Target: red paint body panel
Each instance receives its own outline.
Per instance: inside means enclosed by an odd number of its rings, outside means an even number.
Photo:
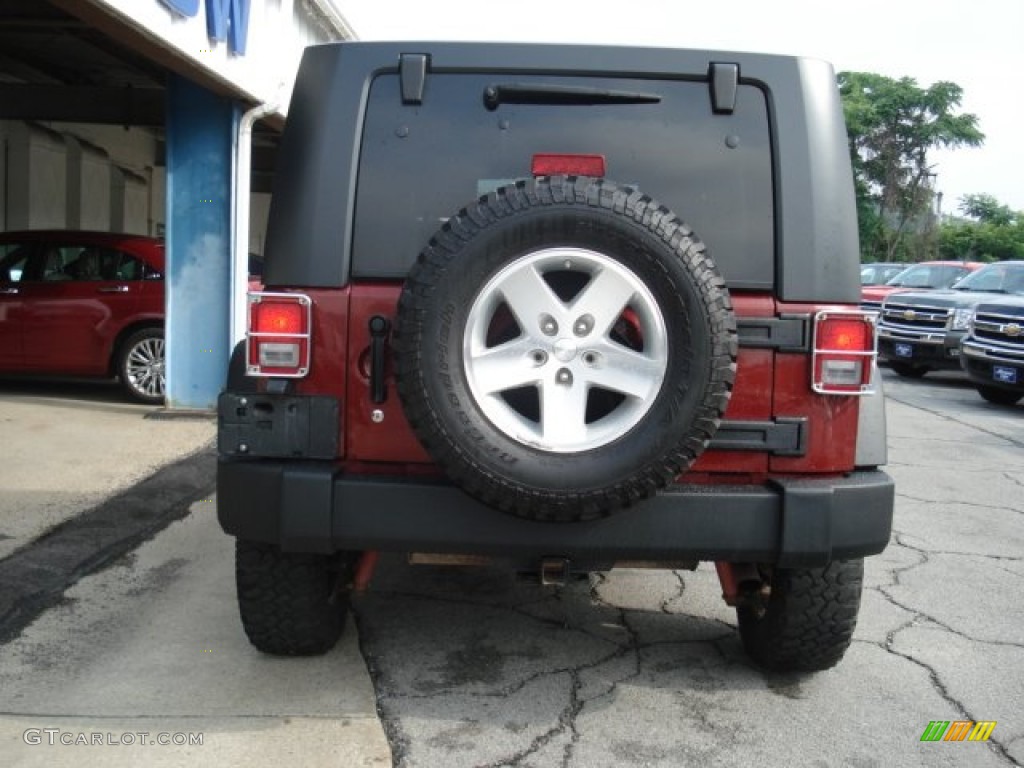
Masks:
[[[387,398],[381,405],[371,402],[368,369],[370,340],[369,319],[378,314],[394,322],[401,283],[359,283],[345,289],[305,291],[314,300],[313,325],[314,354],[310,376],[297,382],[297,392],[313,394],[331,394],[343,401],[342,436],[346,463],[360,464],[366,469],[379,462],[412,465],[432,463],[407,421],[396,391],[390,356],[387,368]],[[810,388],[810,354],[778,353],[770,349],[741,348],[738,355],[736,380],[726,419],[762,421],[777,417],[806,417],[809,422],[808,455],[796,458],[770,457],[765,453],[738,451],[706,451],[681,482],[722,473],[731,476],[726,481],[752,482],[771,473],[840,473],[853,468],[858,409],[858,398],[816,395]],[[737,317],[772,317],[781,313],[814,315],[818,310],[850,308],[806,305],[778,305],[769,295],[733,294]],[[384,417],[376,423],[371,414],[378,409]]]
[[[804,417],[808,419],[809,427],[807,454],[801,457],[771,457],[770,470],[774,473],[839,473],[852,470],[854,465],[859,408],[859,397],[815,394],[810,388],[811,374],[811,354],[791,353],[777,353],[774,376],[773,416],[778,417]],[[820,311],[856,311],[855,307],[836,305],[806,305],[780,304],[777,311],[781,314],[806,314],[812,317]]]
[[[115,269],[116,260],[105,262],[110,271],[102,274],[98,257],[89,263],[98,270],[87,274],[77,266],[87,261],[86,251],[101,251],[113,258],[115,251],[126,254],[162,276],[164,268],[164,244],[158,239],[135,235],[64,230],[43,230],[0,234],[0,257],[5,265],[0,271],[0,368],[5,372],[108,376],[119,335],[128,328],[142,323],[162,323],[164,314],[164,279],[142,279],[142,268]],[[28,255],[26,263],[18,262],[17,251]]]
[[[312,321],[311,340],[312,350],[309,374],[305,377],[293,380],[296,393],[300,394],[330,396],[337,398],[342,405],[339,428],[339,448],[344,455],[346,448],[346,436],[344,427],[347,420],[344,405],[347,399],[346,360],[348,341],[350,288],[336,289],[286,290],[282,292],[304,294],[312,300]],[[261,388],[265,385],[266,379],[259,379]]]
[[[771,419],[774,354],[770,349],[741,349],[737,359],[737,370],[733,393],[725,414],[725,419],[763,421]],[[764,473],[768,471],[768,454],[746,451],[727,451],[709,450],[702,453],[692,467],[693,472]]]
[[[738,353],[736,377],[731,398],[725,414],[726,419],[763,421],[771,418],[774,354],[770,349],[741,348]],[[702,454],[691,468],[691,472],[766,473],[768,469],[768,455],[763,453],[740,451],[721,451],[709,450]],[[732,297],[735,314],[739,317],[773,317],[775,313],[775,301],[770,295],[748,294],[733,292]],[[682,482],[690,480],[687,475]]]
[[[24,346],[23,366],[25,370],[98,376],[106,374],[114,340],[122,329],[132,323],[140,309],[159,310],[163,303],[163,284],[158,284],[159,293],[154,297],[144,283],[119,283],[112,281],[93,282],[27,283],[22,289],[24,307],[22,335]],[[123,293],[100,293],[111,289],[124,290]]]
[[[398,298],[401,290],[401,283],[354,284],[351,289],[347,359],[349,395],[345,403],[347,458],[355,461],[418,463],[432,461],[407,423],[395,386],[392,362],[389,355],[386,368],[386,401],[379,404],[372,403],[367,368],[371,340],[368,326],[370,318],[376,315],[384,316],[394,323]],[[379,422],[372,421],[372,412],[380,410],[384,418]]]
[[[854,463],[859,407],[859,398],[850,396],[818,395],[810,390],[810,361],[808,356],[800,354],[780,354],[776,356],[774,409],[776,416],[807,417],[809,424],[807,455],[794,458],[773,456],[770,461],[771,472],[815,473],[819,472],[832,473],[852,470]]]

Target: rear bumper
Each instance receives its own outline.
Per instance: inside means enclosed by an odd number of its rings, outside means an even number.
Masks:
[[[641,503],[602,520],[579,523],[545,523],[526,521],[492,509],[445,482],[346,475],[330,462],[222,459],[218,468],[218,516],[224,532],[240,538],[274,543],[289,551],[322,552],[357,550],[466,554],[519,558],[564,557],[576,563],[607,563],[624,560],[666,561],[691,560],[773,563],[789,567],[812,567],[837,559],[866,556],[882,552],[890,538],[895,491],[890,476],[879,470],[858,471],[842,478],[776,480],[765,486],[674,486]]]

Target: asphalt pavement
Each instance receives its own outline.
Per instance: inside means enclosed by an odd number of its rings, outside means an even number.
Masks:
[[[852,647],[837,668],[814,675],[772,675],[753,666],[742,650],[734,611],[723,604],[714,568],[702,563],[695,572],[612,571],[562,589],[543,590],[516,581],[500,568],[464,570],[410,566],[397,557],[382,558],[372,590],[355,602],[363,652],[373,673],[380,710],[397,768],[552,768],[599,768],[709,766],[905,767],[918,766],[1015,766],[1024,762],[1024,621],[1019,601],[1024,579],[1024,479],[1020,472],[1024,435],[1024,406],[998,407],[984,402],[959,374],[931,374],[921,381],[905,381],[886,370],[890,465],[897,492],[893,541],[882,555],[867,559],[861,613]],[[921,741],[930,722],[996,722],[987,742]]]
[[[274,659],[249,647],[238,623],[231,569],[231,541],[218,529],[211,497],[212,444],[202,437],[141,481],[114,487],[104,501],[69,515],[62,525],[0,560],[0,658],[0,748],[6,765],[322,765],[412,768],[563,768],[715,766],[1012,766],[1024,763],[1024,647],[1019,595],[1024,577],[1023,408],[985,404],[957,373],[904,381],[885,371],[891,471],[898,486],[893,542],[882,555],[868,559],[860,620],[850,652],[835,669],[815,675],[766,675],[747,660],[713,570],[705,563],[695,571],[614,571],[556,589],[517,581],[502,567],[463,569],[408,565],[400,556],[383,557],[369,592],[354,599],[352,621],[339,648],[319,659]],[[986,742],[923,742],[921,737],[932,721],[995,722]],[[137,416],[124,428],[154,430],[148,440],[159,442],[176,427]],[[19,594],[4,614],[4,586],[23,584]],[[66,556],[87,553],[90,536],[104,542],[92,560]],[[0,387],[0,415],[11,396]]]

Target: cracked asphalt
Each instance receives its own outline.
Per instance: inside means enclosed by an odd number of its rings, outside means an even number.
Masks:
[[[893,541],[883,554],[867,560],[861,612],[854,643],[839,667],[813,676],[766,675],[747,660],[735,630],[734,612],[723,604],[713,566],[703,563],[695,572],[613,571],[554,590],[520,582],[500,567],[464,569],[407,565],[400,557],[383,558],[370,591],[354,602],[361,646],[374,680],[377,704],[397,768],[675,766],[1009,766],[1024,762],[1024,518],[1024,476],[1020,472],[1024,433],[1024,405],[1009,408],[987,405],[959,374],[931,374],[923,381],[900,380],[886,369],[891,473],[898,484]],[[930,720],[998,721],[988,743],[922,743],[919,738]]]

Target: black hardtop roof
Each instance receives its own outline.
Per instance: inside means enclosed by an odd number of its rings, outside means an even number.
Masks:
[[[776,249],[775,293],[783,301],[860,302],[860,284],[855,203],[847,135],[833,67],[823,60],[773,54],[623,46],[418,41],[378,42],[347,41],[308,47],[304,53],[290,103],[266,237],[266,280],[269,285],[342,286],[347,280],[352,259],[351,234],[364,119],[370,85],[377,76],[400,74],[409,87],[409,109],[417,109],[418,98],[429,98],[431,77],[436,74],[485,73],[680,80],[708,83],[712,96],[718,97],[718,74],[735,71],[735,79],[723,78],[726,93],[738,83],[762,90],[771,130],[775,230],[764,232]],[[709,108],[707,119],[720,117]]]
[[[790,66],[802,62],[831,66],[829,62],[816,58],[797,55],[729,50],[643,46],[611,44],[413,40],[388,41],[338,41],[321,44],[310,48],[339,48],[365,52],[376,58],[391,58],[395,63],[402,54],[425,54],[429,56],[431,67],[437,69],[535,70],[547,69],[610,73],[628,77],[630,71],[647,74],[662,72],[667,74],[691,70],[703,72],[710,61],[725,61],[739,63],[742,69],[745,65],[754,69],[773,64]]]

